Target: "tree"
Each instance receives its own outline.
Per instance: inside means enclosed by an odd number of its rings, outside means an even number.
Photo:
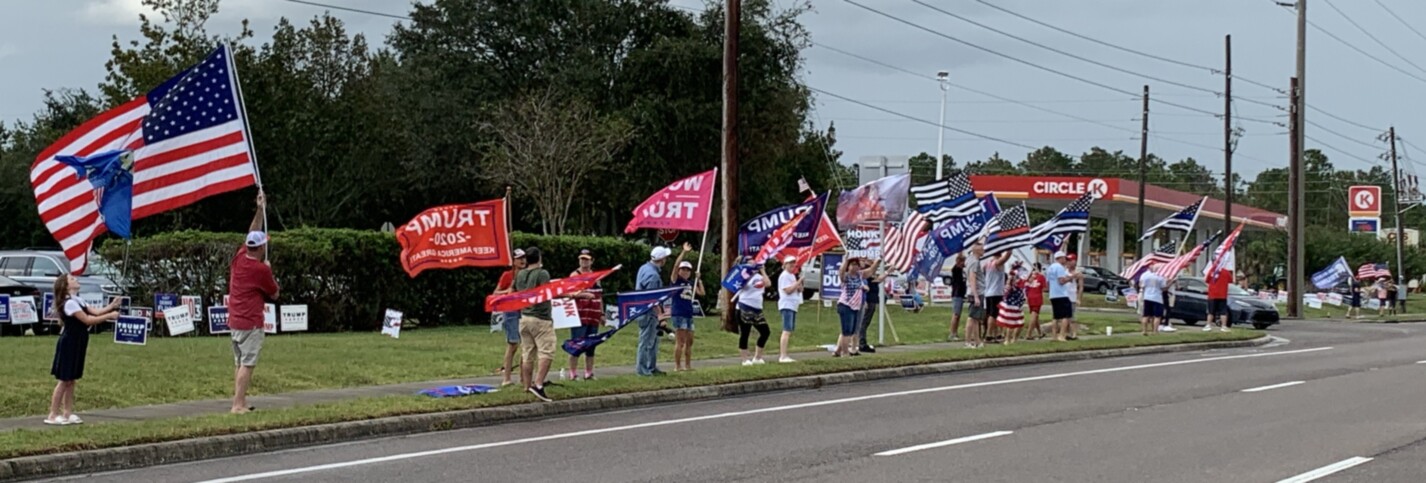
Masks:
[[[935,157],[928,153],[923,152],[907,160],[912,177],[912,186],[925,184],[935,180],[936,166]],[[941,164],[944,177],[949,177],[957,174],[961,171],[956,168],[956,163],[951,155],[947,154],[942,156]]]
[[[528,94],[501,107],[486,127],[497,140],[484,149],[491,161],[483,170],[471,172],[497,182],[519,187],[523,195],[532,199],[541,214],[544,234],[564,235],[570,207],[588,175],[608,167],[619,150],[625,146],[634,133],[629,123],[617,117],[599,114],[587,103],[551,89],[545,89]]]
[[[971,162],[966,166],[965,170],[973,174],[980,175],[1016,175],[1021,174],[1019,170],[1013,163],[1000,157],[998,152],[993,154],[990,158],[982,161]]]
[[[1077,174],[1078,172],[1074,158],[1064,154],[1053,148],[1046,146],[1028,154],[1025,160],[1019,163],[1020,171],[1027,173],[1035,173],[1040,175],[1063,176]]]

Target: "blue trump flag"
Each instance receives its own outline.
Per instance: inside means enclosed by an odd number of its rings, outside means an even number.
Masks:
[[[749,264],[738,264],[726,275],[722,282],[722,286],[731,292],[738,292],[749,281],[757,271],[757,266]]]
[[[962,252],[977,238],[982,235],[987,224],[1001,212],[1000,206],[994,194],[988,194],[980,199],[982,209],[977,213],[953,219],[936,227],[928,236],[944,257],[952,257]]]
[[[823,217],[818,214],[824,212],[829,193],[809,199],[803,203],[783,206],[761,214],[740,226],[738,238],[740,256],[756,256],[773,232],[802,212],[813,211],[814,216],[804,217],[795,229],[792,242],[785,248],[800,248],[809,246],[814,242],[816,233]]]
[[[133,158],[131,150],[112,150],[86,157],[64,155],[54,157],[58,161],[73,168],[81,179],[87,179],[93,188],[99,195],[99,213],[103,216],[107,230],[125,239],[131,238],[131,219],[133,192]]]
[[[928,280],[932,280],[939,275],[946,258],[935,245],[931,237],[928,235],[918,240],[918,248],[917,258],[911,274],[911,281],[914,282],[917,277],[922,277]]]
[[[1350,278],[1353,272],[1344,257],[1340,257],[1327,267],[1316,273],[1311,277],[1313,284],[1320,290],[1325,290],[1336,286],[1346,280]]]
[[[579,356],[591,350],[609,339],[616,333],[629,325],[627,321],[644,316],[655,307],[687,288],[683,285],[664,288],[641,291],[621,293],[617,294],[619,327],[597,334],[566,340],[562,345],[563,350],[573,356]]]

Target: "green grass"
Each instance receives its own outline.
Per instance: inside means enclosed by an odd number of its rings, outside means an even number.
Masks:
[[[404,330],[399,340],[372,333],[305,334],[268,337],[253,382],[252,395],[267,395],[296,391],[352,387],[491,375],[499,368],[505,347],[502,333],[490,333],[486,326]],[[150,338],[147,346],[114,345],[111,332],[91,339],[84,378],[78,384],[76,406],[81,411],[231,397],[233,367],[230,344],[226,337]],[[0,378],[7,388],[0,392],[0,417],[45,415],[54,382],[49,373],[55,346],[55,337],[0,338]],[[915,315],[893,306],[890,315],[902,345],[944,341],[950,320],[949,308],[935,306]],[[793,343],[797,351],[816,350],[820,345],[834,343],[839,326],[834,309],[818,309],[816,305],[804,304]],[[698,319],[694,352],[696,360],[736,356],[737,335],[720,331],[717,319]],[[598,365],[633,365],[637,328],[630,328],[599,347]],[[1086,313],[1081,321],[1100,334],[1112,323],[1119,334],[1138,329],[1127,315]],[[768,346],[775,351],[781,324],[772,304],[768,304],[774,335]],[[667,340],[660,344],[661,361],[671,364],[673,343]],[[568,363],[562,351],[557,351],[554,371]],[[869,329],[869,337],[875,341],[876,326]],[[562,342],[569,332],[559,331]],[[885,340],[892,342],[890,329]]]
[[[353,399],[335,403],[266,410],[240,416],[220,414],[125,423],[103,423],[46,430],[19,430],[0,433],[0,458],[122,446],[236,433],[413,414],[497,406],[533,402],[532,397],[521,392],[507,391],[463,398],[437,399],[415,396],[395,396]],[[556,400],[585,397],[867,369],[1019,355],[1182,343],[1249,339],[1261,336],[1257,331],[1237,330],[1230,333],[1180,333],[1150,337],[1120,336],[1061,343],[1038,341],[1008,346],[992,345],[981,350],[949,349],[877,354],[873,357],[808,359],[795,364],[773,364],[749,367],[713,367],[656,378],[614,376],[591,382],[569,383],[548,390]],[[445,347],[439,339],[462,340],[457,330],[427,331],[425,346]],[[912,327],[918,318],[904,316],[903,342],[907,332],[944,335],[937,331]],[[349,369],[327,368],[320,371],[342,373],[372,364],[356,357]],[[429,360],[417,351],[405,349],[396,351],[402,357]],[[291,339],[337,339],[362,336],[310,336]],[[419,339],[412,333],[409,338],[387,343],[397,344]],[[88,397],[85,386],[81,385],[80,398]],[[418,361],[406,361],[403,367],[411,367]],[[288,350],[311,347],[292,345]],[[384,361],[397,356],[381,356]]]

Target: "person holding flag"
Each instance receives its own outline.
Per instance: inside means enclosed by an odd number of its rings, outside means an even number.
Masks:
[[[643,376],[663,375],[665,373],[657,368],[658,346],[658,324],[664,317],[662,306],[656,306],[653,310],[638,318],[639,336],[636,357],[636,374]],[[653,247],[650,253],[650,261],[639,268],[636,279],[636,291],[642,291],[663,288],[661,269],[672,251],[663,246]]]
[[[778,304],[779,312],[782,317],[782,333],[780,343],[780,350],[779,363],[790,363],[795,361],[788,356],[788,345],[794,329],[799,306],[803,303],[803,290],[804,284],[801,272],[801,266],[797,264],[798,258],[794,256],[788,256],[783,259],[783,272],[779,275],[778,288],[779,300]]]
[[[763,313],[763,301],[768,279],[764,265],[758,265],[756,274],[736,293],[737,307],[739,314],[739,348],[743,366],[747,366],[764,364],[763,355],[766,343],[770,336],[770,329]],[[750,354],[748,345],[751,332],[755,329],[759,333],[755,351]]]
[[[602,286],[596,281],[593,287],[568,296],[575,301],[579,314],[580,326],[571,328],[571,339],[597,336],[603,323],[603,315]],[[593,273],[593,261],[592,251],[588,249],[582,249],[578,257],[579,267],[569,276],[573,277]],[[594,365],[595,351],[593,347],[584,352],[585,360],[585,380],[594,380]],[[569,367],[570,380],[579,381],[578,362],[578,356],[571,355]]]
[[[552,303],[547,300],[529,306],[521,310],[520,328],[522,357],[521,378],[524,389],[542,401],[549,402],[553,400],[544,392],[544,385],[552,362],[556,339],[553,326]],[[549,272],[543,268],[540,248],[532,247],[525,250],[527,266],[515,276],[515,290],[522,291],[536,288],[551,282]]]
[[[267,257],[269,237],[264,229],[266,198],[260,190],[256,200],[257,209],[243,247],[239,248],[230,265],[229,292],[229,323],[235,366],[235,391],[231,409],[232,414],[244,414],[254,409],[247,404],[246,397],[265,337],[264,305],[276,301],[280,290]]]
[[[692,250],[691,244],[685,242],[682,251],[675,261],[675,270],[671,278],[671,285],[685,287],[683,291],[673,297],[670,306],[672,324],[675,331],[675,371],[691,371],[691,348],[694,339],[693,302],[695,296],[705,295],[701,280],[697,280],[693,274],[693,265],[684,259]]]
[[[1205,326],[1204,331],[1211,331],[1216,320],[1221,331],[1228,332],[1232,323],[1228,300],[1228,286],[1234,280],[1235,259],[1233,250],[1235,242],[1244,227],[1242,223],[1229,235],[1215,251],[1213,260],[1204,270],[1205,281],[1209,284],[1208,296],[1209,314],[1209,321]],[[1165,318],[1164,323],[1170,332],[1174,331]]]
[[[1141,294],[1141,329],[1144,336],[1158,332],[1162,326],[1167,324],[1165,299],[1164,294],[1169,281],[1154,271],[1150,270],[1141,275],[1138,281]]]
[[[1079,280],[1083,278],[1083,273],[1075,270],[1075,260],[1062,251],[1054,253],[1055,262],[1046,272],[1050,285],[1049,292],[1054,321],[1055,341],[1064,342],[1074,335],[1073,312],[1074,312],[1073,299],[1078,289]]]
[[[859,355],[859,352],[851,352],[857,341],[860,318],[860,312],[864,309],[866,293],[868,289],[867,278],[873,275],[880,261],[864,266],[866,260],[861,257],[852,257],[843,262],[839,275],[842,283],[842,293],[836,305],[841,325],[841,332],[833,357],[841,357],[845,355]]]
[[[1044,292],[1047,286],[1047,282],[1043,273],[1043,266],[1038,262],[1034,262],[1030,275],[1021,281],[1026,295],[1026,309],[1030,315],[1030,327],[1026,332],[1026,340],[1036,340],[1045,336],[1040,323],[1040,315],[1044,300]]]
[[[497,315],[500,319],[503,333],[507,344],[501,370],[503,379],[501,387],[512,385],[513,369],[516,355],[520,345],[520,337],[519,320],[521,315],[519,311],[498,312]],[[514,276],[526,267],[525,251],[521,249],[516,249],[512,251],[513,259],[511,268],[501,275],[497,283],[494,295],[502,295],[514,292]]]

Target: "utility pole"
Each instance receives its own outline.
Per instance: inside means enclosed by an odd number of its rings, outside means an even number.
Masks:
[[[1290,249],[1289,270],[1290,278],[1288,282],[1289,292],[1288,316],[1294,318],[1301,317],[1302,280],[1305,260],[1305,222],[1304,218],[1305,190],[1304,172],[1306,92],[1306,50],[1307,0],[1296,0],[1297,22],[1296,74],[1294,89],[1295,123],[1296,127],[1293,136],[1297,146],[1291,161],[1292,170],[1298,174],[1291,179],[1289,188],[1292,205],[1297,207],[1295,212],[1290,215],[1289,239]]]
[[[1233,151],[1232,110],[1232,68],[1231,35],[1225,35],[1225,67],[1224,74],[1225,80],[1224,103],[1224,162],[1225,184],[1224,233],[1231,233],[1234,228],[1232,218],[1232,209],[1234,194],[1236,187],[1233,181],[1232,159]]]
[[[1299,289],[1302,278],[1302,262],[1304,245],[1300,243],[1302,236],[1302,204],[1299,198],[1302,174],[1302,145],[1300,136],[1302,116],[1300,109],[1299,82],[1297,78],[1292,78],[1290,83],[1289,130],[1290,145],[1288,227],[1288,271],[1287,276],[1288,298],[1287,305],[1288,317],[1293,318],[1301,317],[1301,305],[1302,295]]]
[[[1401,184],[1400,171],[1398,166],[1395,131],[1393,126],[1389,128],[1388,135],[1390,146],[1390,156],[1392,164],[1393,178],[1393,211],[1396,227],[1396,269],[1398,290],[1399,294],[1405,292],[1405,268],[1403,262],[1403,256],[1405,240],[1401,204]]]
[[[738,122],[738,67],[741,0],[726,0],[725,21],[723,97],[722,155],[721,159],[722,191],[722,273],[728,273],[738,259],[737,236],[738,225],[737,204],[739,155],[737,134]],[[731,295],[727,290],[720,290],[720,304],[724,309],[721,316],[724,327],[731,327],[732,308]]]
[[[1150,90],[1149,85],[1144,85],[1142,102],[1141,135],[1141,149],[1139,161],[1137,221],[1139,231],[1141,235],[1146,231],[1145,218],[1145,205],[1147,174],[1148,136],[1149,132],[1149,100]],[[1145,243],[1141,240],[1139,244],[1138,255],[1141,258],[1147,255],[1148,251],[1145,247]]]
[[[942,70],[937,73],[937,77],[941,92],[940,121],[938,127],[938,139],[937,156],[935,162],[935,179],[939,181],[943,179],[944,173],[943,160],[944,154],[943,145],[945,129],[945,113],[947,94],[949,88],[948,81],[949,71]]]

